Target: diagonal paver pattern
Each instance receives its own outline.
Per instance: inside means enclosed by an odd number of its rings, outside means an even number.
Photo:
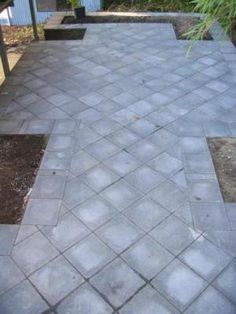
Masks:
[[[121,314],[196,313],[232,314],[236,312],[235,273],[236,244],[235,205],[227,205],[223,201],[205,137],[224,136],[236,136],[236,87],[235,49],[230,42],[203,41],[195,45],[190,55],[185,55],[189,42],[177,41],[171,24],[98,24],[88,26],[83,41],[44,42],[32,44],[24,55],[0,91],[0,134],[49,134],[49,142],[34,185],[21,226],[0,225],[0,261],[1,265],[0,284],[0,313],[63,313],[96,314],[117,313]]]

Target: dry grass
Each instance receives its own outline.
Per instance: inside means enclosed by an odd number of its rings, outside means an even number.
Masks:
[[[106,10],[111,11],[150,11],[171,12],[175,12],[179,11],[186,12],[191,12],[193,8],[193,4],[192,4],[191,0],[136,0],[105,0],[104,2],[105,8]]]
[[[34,39],[32,26],[2,26],[3,33],[4,39],[5,44],[8,50],[13,50],[19,52],[23,51]],[[38,32],[41,40],[45,39],[44,38],[43,29],[44,24],[39,24],[38,27]]]

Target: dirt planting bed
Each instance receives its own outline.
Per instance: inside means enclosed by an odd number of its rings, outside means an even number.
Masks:
[[[34,182],[37,171],[46,146],[47,138],[42,135],[1,135],[0,138],[0,224],[16,224],[20,222],[23,216],[27,199],[27,196]]]
[[[120,16],[115,15],[97,16],[89,16],[89,15],[84,18],[80,19],[76,19],[72,16],[67,16],[63,19],[62,24],[78,24],[101,23],[169,23],[173,24],[175,31],[177,39],[188,39],[185,34],[194,26],[199,22],[199,19],[190,17],[168,17],[146,16],[126,16],[118,15]],[[213,40],[209,32],[206,32],[202,40]]]
[[[232,202],[235,203],[236,201],[236,138],[208,138],[208,143],[211,153],[219,182],[224,200],[224,201],[228,203]]]

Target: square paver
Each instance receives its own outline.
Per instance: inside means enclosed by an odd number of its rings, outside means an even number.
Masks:
[[[66,178],[65,176],[37,176],[31,195],[32,198],[41,199],[39,198],[46,199],[61,199],[63,195],[65,186]]]
[[[80,120],[83,123],[88,125],[96,121],[101,119],[102,118],[102,114],[96,110],[92,108],[91,108],[89,109],[88,109],[78,113],[78,114],[73,115],[73,119],[74,117],[76,120]]]
[[[213,163],[209,154],[187,154],[189,155],[185,155],[185,159],[184,166],[186,173],[202,173],[200,174],[209,173],[213,173],[215,172],[214,168]]]
[[[146,236],[140,240],[130,248],[122,254],[122,258],[127,262],[129,266],[148,280],[150,280],[156,276],[168,263],[175,257],[150,237]]]
[[[47,301],[52,305],[54,305],[76,288],[83,282],[83,278],[70,264],[63,256],[59,256],[48,264],[37,271],[29,278],[34,285]]]
[[[207,143],[205,138],[203,137],[186,137],[181,140],[181,145],[183,153],[188,154],[199,154],[207,151],[208,149]]]
[[[111,142],[122,148],[128,146],[129,146],[140,139],[140,138],[138,135],[131,131],[125,128],[123,128],[111,134],[107,137]]]
[[[67,312],[74,314],[78,313],[78,308],[80,312],[80,314],[110,314],[114,311],[112,309],[94,289],[87,283],[80,287],[65,299],[61,302],[57,309],[57,313],[59,314],[63,314]]]
[[[149,162],[149,165],[159,172],[163,175],[167,177],[169,177],[179,171],[183,168],[182,163],[181,161],[173,157],[166,153],[163,153],[159,155],[154,159]]]
[[[128,125],[129,130],[130,129],[139,135],[143,137],[144,137],[156,131],[159,127],[154,124],[146,119],[140,119]]]
[[[76,178],[69,181],[67,182],[64,195],[64,201],[66,206],[70,209],[71,209],[76,206],[90,198],[94,193],[88,186],[81,182],[80,178]]]
[[[193,202],[223,202],[220,190],[218,184],[214,181],[208,181],[204,181],[194,182],[190,184],[190,200]]]
[[[129,110],[133,111],[138,114],[142,116],[143,116],[147,115],[155,110],[155,106],[149,103],[144,100],[141,100],[129,106]]]
[[[130,184],[141,191],[146,192],[147,192],[151,190],[156,186],[165,180],[165,179],[161,174],[147,166],[143,166],[132,172],[125,177],[125,180]]]
[[[117,130],[122,127],[120,124],[113,120],[111,119],[105,118],[100,120],[95,122],[95,123],[91,125],[91,128],[95,130],[96,132],[102,136],[106,136],[111,133]]]
[[[30,281],[26,280],[21,283],[0,297],[0,309],[2,314],[12,313],[13,314],[23,314],[42,313],[47,310],[48,310],[48,306],[46,302],[42,298],[29,282]]]
[[[45,264],[58,255],[58,252],[43,235],[39,231],[15,246],[12,252],[12,256],[15,261],[22,271],[27,275],[38,269]]]
[[[41,225],[53,225],[57,224],[59,212],[60,211],[61,201],[57,199],[30,199],[27,205],[27,206],[22,222],[22,224]]]
[[[213,284],[218,290],[219,290],[228,298],[233,302],[236,303],[236,290],[235,285],[236,267],[236,263],[235,258],[229,265],[216,279]]]
[[[193,217],[193,221],[196,228],[203,231],[210,230],[230,230],[230,225],[226,210],[225,209],[223,204],[213,203],[191,203],[191,212]]]
[[[81,241],[76,245],[71,248],[64,253],[66,257],[72,264],[84,277],[88,278],[95,274],[98,271],[116,257],[113,251],[94,235],[91,235],[85,239]]]
[[[206,286],[206,282],[200,277],[182,263],[176,259],[168,265],[152,282],[155,288],[163,295],[174,305],[181,311],[187,308],[192,302],[195,298],[199,296]]]
[[[66,170],[69,168],[71,160],[71,155],[70,151],[65,152],[61,151],[63,152],[47,152],[45,153],[40,167],[41,169],[52,170]]]
[[[146,100],[158,108],[161,106],[167,105],[171,100],[169,97],[161,93],[156,93],[152,95],[147,98]]]
[[[76,122],[74,120],[70,119],[66,119],[64,120],[59,120],[55,121],[55,123],[53,127],[52,133],[55,134],[71,134],[74,130],[76,126]]]
[[[159,129],[161,130],[158,130],[152,135],[148,138],[152,143],[159,147],[163,151],[175,144],[178,140],[178,137],[172,133],[164,129]]]
[[[67,113],[62,110],[58,108],[54,108],[50,110],[39,114],[36,116],[41,119],[66,119],[70,117]]]
[[[192,305],[187,309],[185,313],[187,314],[196,313],[194,314],[209,313],[223,313],[232,314],[236,312],[236,308],[235,304],[232,303],[226,298],[218,291],[210,286],[204,291],[196,301],[194,301]]]
[[[161,205],[165,208],[171,212],[173,212],[179,208],[182,204],[186,202],[186,197],[185,193],[181,190],[179,189],[177,185],[169,181],[166,181],[150,192],[149,195],[150,197]]]
[[[154,289],[148,285],[144,288],[133,297],[120,311],[121,314],[128,314],[132,313],[139,314],[155,314],[159,313],[168,314],[172,313],[175,314],[180,313],[173,306]]]
[[[91,280],[91,284],[97,288],[115,307],[119,307],[137,291],[144,283],[144,282],[140,277],[136,275],[134,271],[129,268],[126,263],[124,263],[121,259],[117,259],[106,267],[98,274]]]
[[[122,89],[118,87],[114,84],[110,84],[108,85],[103,88],[97,91],[100,93],[100,94],[108,98],[112,99],[116,96],[122,93]]]
[[[220,230],[222,231],[214,230],[209,230],[204,233],[204,236],[224,251],[229,255],[235,257],[236,255],[236,231],[226,230]]]
[[[236,230],[236,204],[234,203],[227,203],[229,204],[225,204],[225,206],[227,213],[230,223],[231,227],[232,230]]]
[[[9,256],[0,256],[0,265],[2,272],[1,270],[0,277],[0,295],[2,294],[20,282],[24,280],[25,276],[24,275],[12,260]],[[0,305],[0,310],[1,308],[1,303]]]
[[[133,95],[127,92],[124,92],[114,97],[113,100],[114,101],[118,103],[123,107],[126,107],[133,104],[137,101],[137,98]]]
[[[103,165],[98,165],[82,175],[81,177],[83,181],[91,187],[91,188],[97,192],[99,192],[116,181],[120,179],[120,177],[108,168]]]
[[[136,190],[130,185],[123,180],[120,180],[107,188],[99,194],[109,202],[117,209],[121,211],[143,196],[141,193]]]
[[[187,191],[187,183],[184,169],[182,169],[171,177],[170,180],[175,183],[182,189]]]
[[[74,142],[74,138],[70,136],[66,135],[52,135],[49,140],[47,147],[47,151],[65,151],[69,149],[73,146]]]
[[[115,145],[111,142],[104,138],[86,147],[86,151],[93,156],[98,160],[101,161],[105,160],[118,152],[119,152],[120,148]]]
[[[7,120],[1,119],[0,135],[1,134],[14,134],[18,132],[19,132],[20,129],[23,123],[23,122],[21,119],[20,121],[14,120]]]
[[[103,101],[107,99],[106,98],[99,94],[95,92],[91,92],[93,93],[90,93],[86,95],[81,97],[79,100],[90,106],[94,106],[97,105]]]
[[[123,251],[136,241],[141,237],[143,233],[137,226],[132,223],[126,218],[121,215],[115,217],[108,222],[96,231],[97,235],[110,247],[117,253],[121,253]]]
[[[115,172],[121,176],[124,176],[135,169],[139,166],[139,164],[134,157],[133,157],[128,153],[124,151],[121,152],[110,158],[105,161],[106,166],[107,166]]]
[[[161,151],[159,147],[149,141],[145,139],[146,140],[139,141],[127,148],[127,151],[132,155],[138,160],[141,162],[145,162],[152,159],[153,158],[161,153]]]
[[[212,81],[208,84],[206,86],[213,90],[221,93],[226,91],[229,88],[228,85],[227,85],[221,81],[219,80],[214,80]]]
[[[198,273],[202,277],[208,281],[212,281],[227,265],[231,261],[231,257],[226,254],[206,239],[201,236],[182,253],[179,258],[186,264]]]
[[[72,100],[74,101],[68,102],[60,106],[60,110],[61,109],[67,113],[68,115],[72,116],[89,108],[87,105],[77,100]]]
[[[174,215],[180,219],[185,223],[191,227],[192,228],[194,228],[192,214],[190,209],[190,205],[189,202],[186,202],[180,206],[174,213]]]
[[[90,144],[91,144],[97,141],[101,138],[101,135],[100,135],[89,127],[85,127],[81,128],[77,128],[77,143],[80,148],[84,148]]]
[[[104,200],[98,196],[96,195],[87,201],[73,209],[73,213],[89,228],[93,230],[94,230],[109,220],[115,215],[118,213],[113,207]]]
[[[43,99],[40,99],[40,100],[33,103],[28,106],[27,105],[27,110],[36,115],[38,115],[48,111],[54,109],[54,105],[47,101]]]
[[[47,96],[48,101],[55,105],[56,106],[60,106],[68,102],[70,102],[74,100],[72,97],[64,93],[57,93],[59,94],[52,95],[48,97]]]
[[[122,125],[126,126],[127,125],[140,119],[141,117],[137,114],[127,108],[123,109],[120,109],[122,110],[118,111],[111,115],[111,118],[116,121]]]
[[[17,235],[17,237],[15,241],[15,245],[16,244],[22,241],[26,238],[34,233],[38,232],[38,228],[36,226],[32,225],[21,225],[19,229],[19,231]]]
[[[49,240],[58,250],[62,252],[66,249],[73,245],[89,234],[89,230],[75,217],[72,214],[68,213],[59,218],[58,224],[55,226],[47,226],[41,229],[44,234]]]
[[[98,161],[90,155],[84,151],[81,151],[73,155],[71,162],[71,164],[70,171],[77,176],[88,170],[98,164]]]
[[[170,213],[165,209],[163,207],[156,203],[152,200],[148,198],[143,198],[132,205],[123,212],[128,218],[145,231],[147,232],[149,231],[166,218]]]
[[[19,230],[19,226],[17,225],[11,225],[3,224],[1,225],[0,226],[0,240],[1,238],[0,245],[0,256],[2,255],[6,255],[10,254],[11,251],[17,236]]]
[[[31,120],[25,121],[21,129],[21,133],[28,134],[50,134],[52,130],[53,126],[53,121],[51,120],[45,120],[33,119],[35,120]]]
[[[193,242],[199,235],[199,234],[184,223],[176,217],[172,215],[151,231],[150,235],[170,251],[174,254],[177,255]]]

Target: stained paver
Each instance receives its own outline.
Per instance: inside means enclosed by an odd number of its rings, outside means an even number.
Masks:
[[[102,294],[106,296],[113,306],[118,307],[120,306],[133,295],[134,295],[136,291],[142,287],[145,283],[128,265],[119,259],[117,259],[106,267],[98,274],[91,280],[91,284],[95,286]]]
[[[78,313],[78,309],[79,309],[81,314],[111,314],[113,311],[109,304],[103,300],[103,299],[89,284],[85,284],[78,289],[72,294],[64,300],[63,299],[62,303],[58,306],[57,311],[59,314],[62,314],[68,311],[72,314],[74,314]]]
[[[49,140],[26,210],[21,226],[0,226],[0,259],[2,275],[0,285],[0,313],[7,313],[82,313],[90,314],[131,313],[139,314],[166,313],[236,313],[235,284],[234,286],[236,249],[235,204],[224,204],[205,137],[235,136],[235,49],[229,42],[203,41],[195,44],[190,54],[185,56],[189,42],[176,40],[172,24],[127,24],[115,24],[87,25],[87,31],[83,41],[43,42],[32,44],[17,65],[0,93],[0,134],[48,134]]]
[[[84,281],[82,277],[68,262],[63,256],[60,256],[55,259],[46,265],[29,277],[30,280],[38,290],[51,305],[54,305],[76,288]]]

